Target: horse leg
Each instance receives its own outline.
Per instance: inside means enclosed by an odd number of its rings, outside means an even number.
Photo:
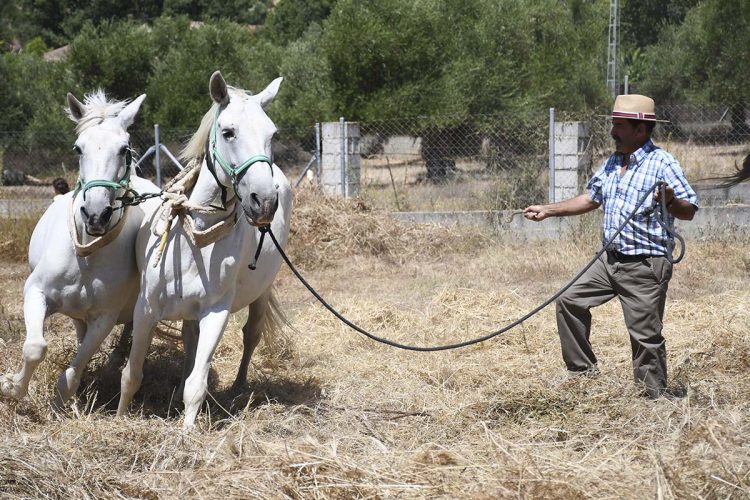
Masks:
[[[183,320],[182,327],[182,334],[184,350],[184,355],[183,372],[180,384],[177,390],[177,394],[176,398],[181,401],[182,399],[186,380],[192,371],[194,366],[196,352],[199,334],[199,325],[198,321],[187,320]]]
[[[60,408],[74,395],[80,384],[80,380],[87,365],[92,357],[99,348],[106,337],[111,331],[116,324],[116,315],[102,315],[87,324],[86,334],[77,352],[70,365],[60,376],[58,380],[56,394],[54,403],[55,407]]]
[[[245,386],[247,379],[248,366],[254,351],[261,339],[262,335],[262,327],[268,306],[269,294],[264,294],[259,298],[248,306],[248,317],[243,329],[243,353],[235,380],[230,390],[238,390]]]
[[[146,304],[144,299],[139,296],[134,312],[132,344],[128,361],[122,372],[121,381],[121,390],[117,412],[117,416],[122,416],[126,414],[134,395],[140,387],[143,377],[143,365],[153,337],[153,331],[158,319],[152,309]]]
[[[77,346],[79,346],[83,343],[86,333],[87,325],[85,321],[78,319],[73,319],[74,326],[76,331]]]
[[[186,380],[183,395],[183,400],[185,407],[183,430],[189,430],[194,426],[195,420],[208,391],[208,377],[211,359],[217,345],[222,336],[229,317],[229,303],[226,307],[218,306],[203,316],[200,320],[199,326],[200,330],[193,368],[190,375]]]
[[[125,324],[117,342],[113,350],[109,356],[105,365],[104,371],[108,373],[118,372],[123,363],[123,361],[128,354],[130,350],[133,327],[133,323],[131,322]]]
[[[24,317],[27,333],[23,348],[23,361],[20,371],[12,376],[4,376],[0,387],[0,395],[16,399],[21,399],[26,395],[31,378],[36,368],[43,360],[47,351],[47,343],[44,337],[44,321],[47,315],[47,305],[45,295],[39,290],[30,288],[26,291],[24,299]]]

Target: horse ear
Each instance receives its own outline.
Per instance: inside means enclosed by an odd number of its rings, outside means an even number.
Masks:
[[[124,129],[127,129],[134,122],[136,114],[137,114],[142,103],[146,97],[146,94],[142,94],[137,98],[130,103],[120,112],[118,116]]]
[[[220,71],[215,71],[210,78],[209,89],[212,99],[219,105],[223,106],[229,103],[229,97],[226,83]]]
[[[258,94],[258,98],[261,105],[264,108],[272,102],[278,92],[280,86],[283,80],[283,77],[278,77],[271,82],[263,91]]]
[[[68,116],[72,121],[77,122],[82,118],[85,113],[85,107],[71,92],[67,93],[68,109]]]

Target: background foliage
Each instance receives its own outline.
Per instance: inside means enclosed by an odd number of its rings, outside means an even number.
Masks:
[[[204,0],[96,0],[7,0],[0,8],[0,37],[4,51],[0,56],[0,131],[32,132],[45,127],[60,127],[65,120],[61,112],[67,90],[80,97],[100,85],[118,99],[149,93],[140,122],[175,128],[194,128],[208,104],[206,82],[214,69],[221,69],[229,82],[257,92],[279,74],[287,78],[273,112],[280,127],[297,127],[344,116],[353,120],[379,120],[405,116],[444,116],[453,120],[472,115],[526,112],[552,106],[560,110],[587,111],[607,104],[604,77],[609,5],[608,0],[468,0],[462,3],[448,0],[309,0],[232,0],[217,3]],[[625,69],[633,90],[653,95],[660,103],[725,103],[733,106],[732,121],[741,128],[748,97],[750,5],[746,0],[623,0],[622,5],[622,41]],[[63,59],[49,63],[42,57],[47,50],[69,44],[69,51]]]

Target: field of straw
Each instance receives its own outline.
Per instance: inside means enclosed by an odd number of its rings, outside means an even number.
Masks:
[[[29,396],[21,402],[0,401],[0,497],[25,498],[591,498],[747,498],[750,494],[750,261],[746,241],[688,241],[687,258],[676,267],[670,288],[665,323],[671,384],[688,388],[685,399],[647,400],[632,383],[629,342],[617,300],[595,310],[592,340],[602,368],[599,378],[565,379],[552,307],[495,340],[464,349],[431,354],[407,352],[376,344],[349,330],[318,305],[286,268],[281,271],[276,288],[289,325],[256,353],[245,390],[229,392],[241,352],[241,313],[232,318],[215,356],[210,379],[211,392],[194,433],[181,433],[180,406],[172,401],[181,373],[182,348],[179,341],[157,338],[147,361],[144,383],[127,418],[115,418],[120,372],[104,367],[111,346],[96,357],[84,379],[77,402],[62,413],[49,407],[57,375],[75,351],[73,328],[68,318],[55,316],[48,320],[49,353],[32,382]],[[581,228],[560,241],[530,244],[464,230],[401,224],[361,203],[332,200],[302,191],[296,198],[289,254],[311,283],[350,319],[378,335],[409,344],[428,345],[460,341],[492,331],[522,315],[556,291],[594,254],[598,240],[597,216],[581,219]],[[0,267],[0,369],[7,373],[18,369],[23,339],[22,288],[27,272],[24,263],[7,261]]]

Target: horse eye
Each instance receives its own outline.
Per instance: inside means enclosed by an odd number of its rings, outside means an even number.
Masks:
[[[235,135],[234,130],[230,129],[225,129],[223,130],[222,131],[222,135],[225,140],[229,140],[235,137]]]
[[[118,154],[121,156],[124,156],[126,154],[127,150],[127,146],[123,146],[120,150]]]
[[[81,149],[78,145],[74,145],[73,148],[74,152],[79,155],[83,154]]]

